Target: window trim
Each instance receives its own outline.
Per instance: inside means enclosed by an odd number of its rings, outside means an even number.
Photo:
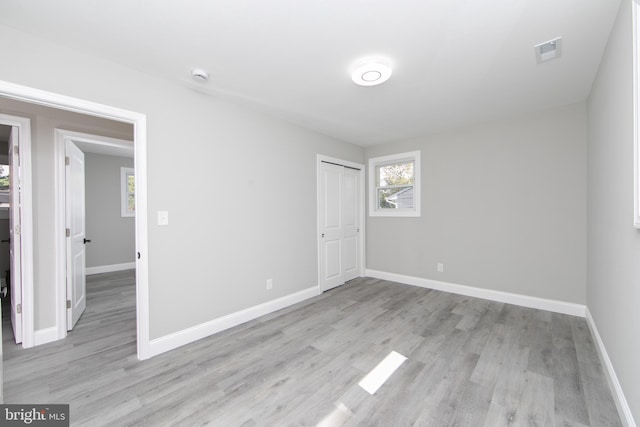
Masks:
[[[421,167],[420,165],[421,153],[418,149],[417,151],[406,152],[397,154],[371,158],[368,161],[369,172],[368,176],[369,216],[392,217],[421,217]],[[377,167],[396,163],[406,162],[409,161],[414,162],[414,207],[410,209],[379,209],[376,202],[377,198],[376,173]]]
[[[129,195],[127,182],[129,176],[133,176],[135,179],[135,169],[128,167],[121,167],[121,217],[135,217],[135,206],[133,211],[128,211],[128,195]],[[134,192],[134,198],[135,196],[135,190]]]

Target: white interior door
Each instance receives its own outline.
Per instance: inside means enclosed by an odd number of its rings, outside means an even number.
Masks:
[[[360,273],[360,235],[360,171],[343,166],[343,172],[342,199],[341,203],[343,235],[342,242],[342,270],[343,282],[359,277]]]
[[[9,158],[10,201],[9,216],[10,230],[9,234],[10,242],[10,279],[11,309],[11,320],[16,343],[21,343],[23,334],[22,325],[22,265],[21,258],[22,250],[21,245],[20,218],[21,208],[20,175],[19,136],[19,127],[13,126],[10,134],[8,160]]]
[[[66,201],[67,247],[67,329],[72,330],[86,307],[86,251],[85,246],[86,242],[85,225],[85,167],[84,154],[73,142],[66,140],[66,177],[65,181]]]
[[[319,253],[320,271],[319,284],[322,292],[335,287],[360,275],[360,171],[338,165],[322,162],[320,166],[319,189],[319,208],[320,238]]]
[[[321,238],[320,251],[320,289],[324,291],[343,284],[342,273],[342,222],[341,207],[343,171],[344,167],[321,162],[320,181],[319,214]]]

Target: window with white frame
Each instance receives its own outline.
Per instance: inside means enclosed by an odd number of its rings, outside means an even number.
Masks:
[[[121,217],[131,217],[135,216],[135,178],[134,169],[132,168],[121,167]]]
[[[420,216],[420,150],[369,159],[369,216],[405,216],[416,217]]]

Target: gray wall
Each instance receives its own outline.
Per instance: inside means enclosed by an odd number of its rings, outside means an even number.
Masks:
[[[588,102],[588,271],[587,304],[599,331],[636,421],[640,421],[640,309],[640,230],[633,228],[633,141],[634,137],[633,98],[633,42],[631,1],[623,1]]]
[[[135,262],[135,217],[121,217],[121,167],[134,167],[133,158],[117,157],[85,152],[86,236],[92,241],[87,246],[87,267],[105,266],[117,264]]]
[[[147,132],[149,253],[150,335],[153,339],[262,303],[317,285],[316,212],[316,157],[318,153],[362,163],[362,149],[199,93],[189,88],[60,46],[1,25],[0,39],[11,40],[3,54],[20,60],[9,61],[0,68],[0,79],[147,114]],[[53,295],[49,295],[41,304],[37,327],[43,328],[54,325]],[[39,192],[36,201],[39,216],[53,204],[52,196]],[[52,161],[43,156],[33,168],[43,167],[41,174],[50,181],[53,175]],[[36,269],[40,279],[51,276],[52,262],[41,257]],[[53,222],[42,218],[39,225],[39,235],[52,234]],[[156,226],[158,210],[168,210],[169,226]],[[283,193],[298,195],[293,203],[283,203],[273,195]],[[265,291],[265,280],[273,278],[273,290]],[[44,294],[39,284],[35,292]],[[38,241],[44,248],[49,243]]]
[[[582,103],[485,125],[477,126],[404,142],[373,147],[366,150],[366,158],[421,149],[422,185],[422,216],[418,218],[367,217],[367,267],[371,269],[538,297],[585,304],[586,262],[586,105]],[[444,265],[444,273],[438,273],[435,266],[441,261]]]
[[[36,330],[55,326],[55,285],[51,278],[55,275],[53,251],[55,235],[54,220],[54,197],[55,183],[53,154],[54,150],[54,129],[57,128],[131,140],[133,136],[133,130],[131,125],[106,120],[0,98],[0,111],[7,114],[31,118],[32,132],[32,170],[33,192],[34,264],[34,295],[35,325]]]

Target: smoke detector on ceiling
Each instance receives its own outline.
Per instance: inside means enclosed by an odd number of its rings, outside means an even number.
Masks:
[[[209,74],[206,70],[199,68],[195,68],[191,70],[191,75],[194,80],[198,82],[203,83],[207,82],[209,78]]]
[[[536,56],[536,60],[538,64],[554,59],[556,59],[560,57],[562,53],[562,37],[558,37],[548,41],[534,46]]]

